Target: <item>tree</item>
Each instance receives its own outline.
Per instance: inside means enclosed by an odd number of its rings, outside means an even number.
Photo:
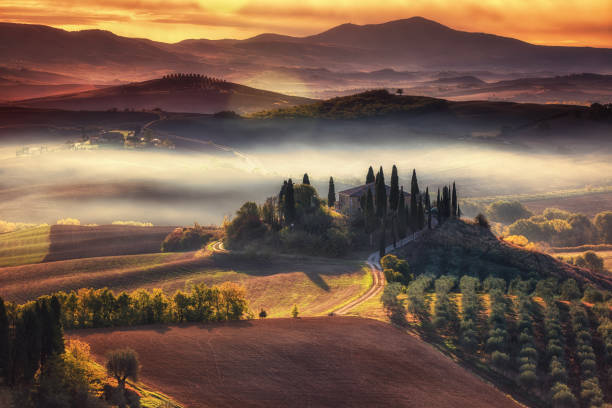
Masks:
[[[418,227],[419,218],[418,207],[419,190],[417,178],[415,168],[413,171],[411,182],[411,194],[410,217],[410,224],[412,231],[415,231]]]
[[[127,379],[129,378],[136,381],[138,378],[140,370],[138,355],[135,351],[129,348],[125,348],[123,349],[113,350],[107,353],[106,358],[107,358],[106,369],[108,374],[116,379],[120,390],[125,394],[125,384]]]
[[[302,184],[310,185],[309,177],[307,173],[306,173],[303,175],[303,179]]]
[[[490,225],[488,221],[484,215],[482,214],[478,214],[475,218],[475,223],[481,227],[488,229],[490,228]]]
[[[378,218],[382,219],[386,215],[387,205],[387,198],[386,187],[384,178],[384,174],[382,166],[381,166],[375,180],[375,196],[376,214]]]
[[[298,318],[299,314],[298,308],[296,303],[294,306],[291,312],[292,317],[294,318]]]
[[[365,183],[367,184],[375,182],[375,176],[373,170],[374,169],[370,166],[368,170]]]
[[[366,195],[366,205],[364,214],[366,219],[364,220],[366,233],[371,234],[376,228],[376,216],[374,206],[374,202],[372,192],[369,188]]]
[[[458,206],[456,189],[455,182],[453,182],[452,189],[452,214],[450,214],[454,217],[457,217],[457,212]]]
[[[286,223],[293,223],[295,220],[296,214],[294,192],[294,188],[293,184],[292,179],[288,179],[284,195],[285,196],[284,205],[284,214]]]
[[[333,177],[330,177],[329,183],[328,198],[328,204],[329,208],[334,206],[336,201],[335,188]]]
[[[534,214],[528,210],[523,204],[518,201],[503,201],[496,201],[487,206],[485,210],[487,217],[493,221],[509,225],[520,219],[525,219],[530,217]]]
[[[428,187],[426,188],[425,199],[425,207],[427,214],[427,221],[428,229],[432,230],[432,216],[431,211],[432,207],[431,206],[431,202]]]
[[[391,212],[394,213],[397,211],[399,202],[399,182],[397,166],[393,165],[392,170],[390,189],[389,196],[389,203]]]
[[[380,236],[379,251],[379,255],[381,258],[385,255],[386,251],[386,229],[384,219],[382,222],[382,228]]]
[[[8,382],[9,372],[9,321],[4,301],[0,296],[0,378],[5,378]]]
[[[599,213],[595,216],[593,224],[598,232],[600,238],[603,243],[612,243],[612,211],[606,211]]]
[[[400,191],[399,198],[396,221],[397,229],[400,240],[401,239],[405,238],[407,234],[406,228],[407,226],[406,214],[405,203],[405,196],[403,190],[403,186]]]
[[[437,192],[436,204],[437,214],[436,212],[438,224],[442,223],[441,222],[441,211],[440,201],[441,199],[439,186]]]
[[[262,319],[266,318],[267,317],[267,313],[262,307],[259,314],[259,318]]]
[[[418,203],[418,208],[417,206],[418,212],[418,216],[417,221],[418,229],[421,230],[424,228],[425,224],[425,212],[422,198],[419,198]]]

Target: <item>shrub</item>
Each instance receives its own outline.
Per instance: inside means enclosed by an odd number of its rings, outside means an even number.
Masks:
[[[202,227],[195,223],[193,227],[177,228],[170,233],[164,240],[161,247],[162,252],[168,252],[187,251],[200,249],[210,241],[213,236],[209,231],[207,231]]]
[[[537,383],[537,377],[534,371],[530,369],[523,371],[522,369],[518,377],[518,380],[519,384],[528,389],[533,388]]]
[[[263,319],[267,317],[267,313],[263,308],[260,310],[259,317],[261,319]]]
[[[577,406],[577,401],[575,397],[567,385],[562,383],[555,383],[551,389],[551,398],[554,408],[573,408]]]
[[[81,225],[81,224],[80,220],[72,218],[65,218],[57,220],[56,224],[59,225],[77,225],[75,226]]]
[[[113,225],[136,226],[139,227],[152,227],[154,223],[149,222],[131,221],[125,221],[117,220],[119,221],[113,221],[112,224]]]
[[[498,368],[503,369],[507,367],[509,362],[509,356],[505,353],[498,351],[494,351],[491,356],[491,360],[494,365]]]
[[[475,223],[479,226],[488,229],[490,229],[490,225],[489,222],[486,217],[482,214],[478,214],[475,218]]]
[[[299,314],[298,308],[296,303],[294,306],[291,312],[292,317],[294,318],[298,318]]]

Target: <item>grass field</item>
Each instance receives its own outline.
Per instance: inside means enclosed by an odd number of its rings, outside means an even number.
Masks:
[[[213,285],[228,281],[238,282],[246,288],[251,309],[257,313],[263,307],[271,317],[288,316],[295,303],[302,315],[325,315],[340,305],[356,297],[368,289],[372,282],[370,274],[361,262],[331,259],[302,257],[298,258],[280,257],[264,262],[235,260],[230,257],[203,255],[192,252],[182,253],[162,253],[76,259],[0,268],[0,295],[7,300],[22,302],[60,290],[68,291],[86,287],[102,288],[107,287],[117,292],[123,290],[131,291],[142,287],[150,289],[161,288],[169,295],[198,283]]]
[[[0,234],[0,267],[26,264],[42,262],[48,253],[50,244],[50,226],[42,226],[8,233]]]
[[[106,329],[73,331],[66,335],[90,343],[94,356],[101,360],[107,350],[126,346],[135,349],[141,357],[143,383],[167,394],[188,407],[313,407],[317,406],[350,407],[379,407],[383,406],[406,407],[518,407],[516,403],[427,344],[387,324],[370,319],[330,317],[290,319],[271,319],[201,325],[147,326],[118,330]]]

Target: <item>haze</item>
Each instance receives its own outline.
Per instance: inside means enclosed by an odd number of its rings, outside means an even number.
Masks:
[[[304,172],[308,172],[311,180],[322,196],[326,194],[329,177],[334,176],[337,192],[362,182],[357,176],[365,176],[366,167],[383,165],[387,173],[395,162],[400,170],[400,183],[406,186],[413,168],[417,168],[423,187],[428,186],[435,192],[439,185],[456,180],[464,197],[538,192],[603,185],[610,182],[612,171],[612,157],[608,154],[560,155],[497,149],[481,145],[451,142],[438,144],[430,143],[395,144],[373,148],[369,145],[340,146],[328,145],[311,146],[307,145],[278,147],[262,146],[243,151],[239,155],[231,153],[148,152],[124,150],[76,151],[59,151],[31,157],[15,157],[15,146],[0,148],[3,165],[0,189],[0,212],[6,221],[36,223],[53,223],[64,217],[78,218],[82,223],[108,223],[118,220],[152,222],[156,225],[185,225],[196,221],[202,224],[219,224],[245,201],[261,201],[276,194],[283,180],[290,177],[300,181]]]

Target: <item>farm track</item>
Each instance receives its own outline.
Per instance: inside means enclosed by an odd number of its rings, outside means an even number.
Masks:
[[[373,280],[372,286],[362,295],[347,304],[342,306],[334,311],[333,314],[343,315],[347,313],[355,307],[363,303],[380,294],[384,287],[386,280],[380,264],[380,257],[378,251],[369,256],[366,262],[370,268]],[[385,248],[385,253],[388,254],[401,247],[417,239],[421,235],[418,233],[406,238],[402,240],[398,241],[396,246],[391,245]]]

